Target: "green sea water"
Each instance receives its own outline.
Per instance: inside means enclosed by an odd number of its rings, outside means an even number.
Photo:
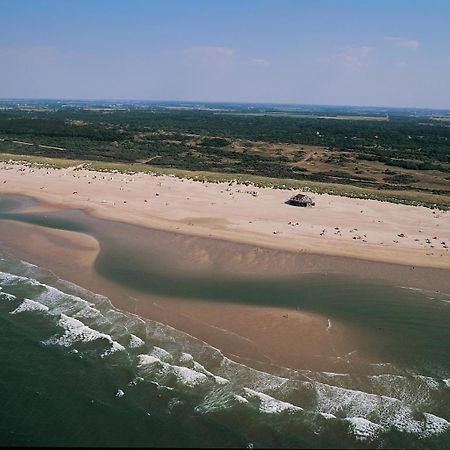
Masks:
[[[315,274],[256,279],[211,272],[205,275],[180,271],[163,255],[167,242],[163,236],[145,244],[128,231],[126,240],[117,240],[117,226],[87,217],[79,211],[67,213],[23,213],[20,208],[32,200],[25,198],[8,198],[0,201],[0,218],[83,232],[93,235],[100,242],[101,250],[95,266],[99,274],[126,287],[161,296],[202,299],[209,302],[232,302],[313,312],[328,318],[330,334],[338,324],[351,330],[354,341],[323,356],[317,365],[295,370],[281,367],[257,370],[232,360],[210,345],[171,327],[115,308],[107,298],[60,279],[50,271],[3,254],[0,263],[0,445],[13,445],[221,447],[368,448],[441,448],[450,446],[450,297],[443,294],[368,282],[346,276]]]

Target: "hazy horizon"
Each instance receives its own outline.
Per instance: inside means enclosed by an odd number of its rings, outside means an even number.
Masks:
[[[359,2],[354,0],[301,2],[287,0],[250,2],[193,0],[189,1],[169,0],[164,2],[85,0],[70,2],[50,0],[3,0],[0,21],[0,97],[6,99],[69,99],[76,100],[235,103],[247,103],[433,109],[450,109],[450,28],[450,3],[440,0],[429,1],[391,2],[384,0],[374,3]]]
[[[130,103],[134,102],[139,103],[157,104],[161,103],[175,103],[225,105],[227,104],[236,105],[256,105],[304,107],[320,107],[343,108],[392,109],[422,110],[443,111],[450,111],[450,108],[440,108],[413,106],[395,105],[381,105],[359,104],[343,104],[307,103],[279,102],[249,101],[216,100],[186,99],[182,100],[178,99],[168,99],[108,98],[86,98],[50,97],[46,98],[36,97],[0,97],[0,102],[11,102],[15,101],[24,102],[29,101],[38,102],[42,101],[61,102],[65,101],[74,102],[103,102],[108,103],[121,102]]]

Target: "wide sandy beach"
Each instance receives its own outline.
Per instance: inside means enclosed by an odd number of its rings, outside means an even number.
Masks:
[[[210,237],[282,250],[349,257],[421,267],[450,268],[450,212],[370,200],[355,199],[324,194],[310,194],[316,205],[310,208],[301,208],[284,204],[293,191],[224,183],[201,182],[167,176],[156,176],[140,173],[136,174],[106,173],[75,169],[52,169],[32,167],[2,162],[0,166],[0,193],[5,194],[24,194],[63,208],[80,208],[97,217],[192,235]]]

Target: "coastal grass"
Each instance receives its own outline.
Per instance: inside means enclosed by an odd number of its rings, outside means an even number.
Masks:
[[[20,155],[0,153],[0,161],[35,166],[62,169],[71,167],[88,170],[108,172],[133,173],[147,173],[155,175],[164,175],[207,182],[233,182],[262,187],[269,187],[278,189],[297,190],[320,194],[329,194],[347,197],[384,201],[393,203],[428,207],[446,210],[450,210],[450,195],[439,195],[408,190],[397,191],[359,187],[348,184],[331,183],[285,178],[277,178],[248,174],[227,173],[206,171],[195,171],[183,169],[155,166],[142,163],[127,163],[55,158],[27,155]]]
[[[19,163],[21,164],[52,168],[67,168],[82,164],[89,161],[57,158],[44,157],[42,156],[27,155],[23,155],[4,153],[0,153],[0,161],[5,162]]]

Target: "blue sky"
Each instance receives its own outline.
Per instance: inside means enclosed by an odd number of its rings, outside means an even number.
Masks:
[[[336,0],[238,0],[154,0],[0,0],[0,98],[62,98],[236,101],[450,108],[450,1]]]

